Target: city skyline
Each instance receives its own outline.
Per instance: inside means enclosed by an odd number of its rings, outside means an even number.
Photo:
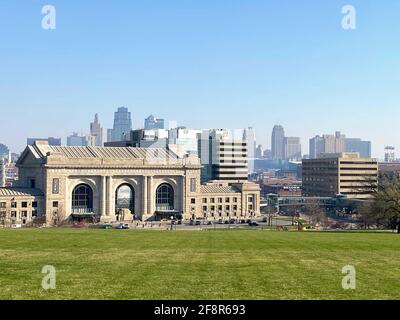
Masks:
[[[301,137],[303,151],[308,150],[308,140],[315,135],[340,131],[351,137],[372,141],[372,156],[382,158],[386,144],[400,149],[397,120],[400,116],[398,88],[400,65],[395,53],[400,52],[396,26],[400,3],[393,1],[377,4],[351,1],[357,11],[357,30],[342,30],[342,1],[332,1],[328,4],[312,0],[306,3],[269,1],[256,1],[224,3],[205,1],[198,3],[184,3],[180,1],[160,2],[154,7],[149,4],[127,1],[111,6],[90,1],[83,4],[79,2],[55,3],[57,11],[57,29],[50,32],[40,27],[42,1],[7,1],[0,5],[0,28],[5,46],[0,52],[2,74],[0,106],[2,120],[1,141],[17,153],[24,149],[26,137],[68,136],[74,131],[87,131],[88,123],[96,112],[100,115],[103,128],[112,128],[112,114],[117,106],[127,106],[134,116],[134,128],[141,127],[144,118],[152,114],[191,128],[255,128],[257,143],[269,149],[270,131],[275,124],[281,124],[289,136]],[[91,10],[96,3],[96,11]]]
[[[99,122],[99,116],[96,112],[94,123],[90,122],[90,127],[89,134],[84,135],[84,129],[80,135],[75,131],[70,131],[73,133],[65,137],[53,137],[45,138],[47,137],[28,138],[27,144],[33,144],[35,139],[42,140],[48,139],[57,140],[56,145],[67,145],[84,146],[88,144],[87,139],[92,139],[93,141],[88,143],[91,145],[99,144],[97,134],[93,134],[93,125],[95,122],[97,130],[102,131],[99,134],[102,140],[106,141],[107,138],[103,131]],[[311,137],[304,142],[303,143],[301,137],[285,137],[285,129],[280,125],[274,125],[271,136],[273,141],[273,136],[276,128],[280,128],[282,131],[282,139],[280,148],[282,148],[282,154],[279,158],[288,160],[291,157],[286,155],[287,151],[285,151],[287,147],[286,144],[288,140],[295,140],[301,150],[301,144],[307,145],[315,137]],[[237,130],[245,132],[249,129],[251,129],[255,145],[254,146],[254,153],[257,146],[261,146],[264,152],[268,150],[272,152],[272,140],[268,146],[260,144],[256,132],[254,132],[252,127],[234,129],[233,131]],[[150,118],[155,116],[151,115],[148,117],[144,118],[144,125],[135,127],[132,127],[132,130],[153,130],[151,129],[146,129],[146,121]],[[222,129],[222,128],[195,128],[176,124],[176,128],[181,127],[196,130]],[[128,108],[124,107],[119,107],[115,113],[114,111],[114,123],[115,121],[115,116],[122,108],[128,113],[130,118],[134,118]],[[302,151],[298,149],[299,155],[315,157],[312,153],[307,153],[312,150],[307,150]],[[344,137],[348,140],[353,142],[358,140],[362,142],[372,143],[368,141],[364,141],[360,138],[348,138]],[[69,140],[73,137],[83,140],[78,143],[76,142],[73,143]],[[354,151],[343,148],[342,152],[350,152]],[[328,133],[322,135],[333,136]],[[10,151],[15,152],[11,146]],[[161,119],[163,124],[164,124],[165,119]],[[223,129],[232,130],[229,128],[224,128]],[[166,128],[166,130],[171,130],[170,129]],[[26,144],[22,147],[25,148]],[[315,136],[319,138],[319,135]],[[6,144],[8,148],[10,146]],[[341,132],[336,132],[336,134]]]

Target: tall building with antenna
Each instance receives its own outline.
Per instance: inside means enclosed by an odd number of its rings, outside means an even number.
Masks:
[[[103,130],[99,122],[99,119],[98,114],[95,114],[95,116],[94,123],[93,121],[90,125],[90,135],[94,137],[95,141],[95,146],[97,146],[101,147],[104,145]]]

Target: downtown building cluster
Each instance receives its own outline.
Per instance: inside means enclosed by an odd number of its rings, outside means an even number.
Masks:
[[[49,224],[55,219],[78,220],[91,219],[100,221],[157,220],[173,217],[184,219],[251,219],[260,215],[261,198],[279,212],[279,203],[292,202],[305,203],[307,199],[316,198],[320,201],[337,198],[358,201],[368,200],[378,184],[378,162],[371,158],[371,143],[357,138],[348,138],[341,133],[318,135],[310,139],[310,153],[303,156],[300,137],[286,137],[284,128],[278,124],[273,128],[271,139],[271,149],[264,150],[261,145],[257,145],[254,128],[236,130],[220,129],[192,129],[171,124],[152,115],[145,119],[143,129],[133,129],[132,116],[127,108],[121,106],[114,114],[113,128],[107,130],[106,139],[97,113],[90,125],[90,131],[87,135],[75,133],[67,138],[67,145],[63,146],[60,138],[37,139],[28,137],[27,147],[20,157],[12,157],[8,148],[4,146],[1,161],[0,181],[5,188],[0,189],[0,213],[9,215],[10,221],[28,224],[36,217],[45,216]]]

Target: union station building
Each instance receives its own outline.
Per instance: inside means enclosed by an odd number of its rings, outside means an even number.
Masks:
[[[55,219],[63,221],[80,221],[85,220],[107,222],[140,220],[141,221],[157,221],[165,219],[200,219],[207,220],[250,219],[260,216],[260,190],[257,184],[245,181],[231,182],[215,181],[200,185],[201,164],[197,156],[188,156],[180,159],[173,153],[165,149],[120,147],[67,147],[51,146],[45,141],[38,141],[26,148],[17,163],[19,174],[18,186],[11,188],[0,188],[0,217],[12,223],[28,224],[39,217],[46,217],[47,224],[52,224]]]

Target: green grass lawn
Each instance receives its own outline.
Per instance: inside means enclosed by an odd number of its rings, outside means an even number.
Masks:
[[[400,299],[400,235],[387,233],[345,232],[340,233],[322,232],[282,232],[255,230],[165,231],[105,230],[73,229],[40,229],[10,230],[2,229],[0,233],[0,299],[304,299]],[[57,290],[44,291],[41,287],[42,276],[41,270],[44,265],[53,265],[57,271]],[[341,270],[344,265],[354,265],[357,272],[357,289],[350,291],[341,289],[342,275]]]

